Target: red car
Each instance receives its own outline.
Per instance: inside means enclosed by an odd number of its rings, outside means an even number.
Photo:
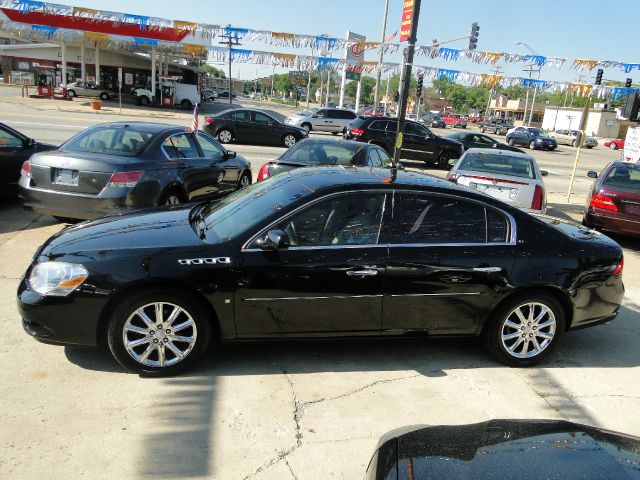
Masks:
[[[440,117],[448,126],[460,128],[467,128],[467,122],[465,117],[459,114],[452,114]]]
[[[624,149],[625,141],[624,139],[606,139],[603,144],[604,146],[609,148],[613,150]]]
[[[482,116],[477,116],[475,117],[470,117],[469,121],[472,123],[480,124],[480,123],[484,122],[485,118]]]
[[[640,165],[629,162],[612,162],[599,175],[594,171],[589,171],[587,176],[598,179],[594,184],[586,204],[582,223],[591,228],[635,236],[640,235]]]

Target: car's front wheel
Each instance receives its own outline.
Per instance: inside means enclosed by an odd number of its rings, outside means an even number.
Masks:
[[[509,138],[507,142],[508,142],[508,145],[513,146],[514,146],[514,140],[511,138]]]
[[[251,183],[251,177],[249,173],[244,173],[239,179],[237,188],[238,190],[247,187],[252,184]]]
[[[448,151],[443,151],[438,158],[437,165],[440,169],[446,170],[450,170],[451,169],[451,165],[449,165],[449,161],[453,158],[453,155]]]
[[[565,315],[562,307],[556,298],[546,292],[532,292],[519,295],[504,303],[498,307],[484,329],[484,342],[490,353],[498,360],[510,366],[521,367],[536,365],[552,352],[565,330]]]
[[[73,90],[67,90],[67,96],[71,98],[72,98],[76,96],[76,92]]]
[[[120,301],[113,310],[108,328],[108,343],[110,351],[120,364],[131,371],[171,375],[191,365],[205,352],[210,340],[210,326],[206,309],[197,298],[190,295],[158,289],[153,291],[142,292]]]
[[[101,99],[107,101],[105,100],[109,100],[109,98],[110,98],[108,93],[104,92],[103,91],[100,95],[100,97]]]
[[[617,144],[613,143],[612,142],[609,146],[610,149],[613,150],[617,150],[618,148]]]
[[[293,146],[297,141],[297,139],[295,135],[291,134],[286,134],[283,139],[283,145],[287,148],[289,148]]]
[[[532,150],[535,150],[535,142],[533,141],[532,140],[529,144],[529,148]]]
[[[497,129],[496,130],[496,135],[500,135],[502,134],[502,130],[499,128]]]

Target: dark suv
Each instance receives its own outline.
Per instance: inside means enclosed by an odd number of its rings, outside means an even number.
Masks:
[[[496,119],[490,119],[484,122],[480,126],[480,130],[483,134],[485,132],[494,133],[498,135],[506,134],[508,130],[514,127],[513,123],[510,120],[498,118]]]
[[[406,121],[403,135],[402,156],[406,159],[422,160],[427,163],[437,164],[441,168],[449,169],[449,160],[459,158],[464,150],[463,145],[459,142],[446,139],[435,135],[427,128],[414,121]],[[397,119],[388,117],[366,117],[360,116],[353,120],[346,128],[344,135],[345,139],[375,144],[381,146],[391,155],[393,154],[397,127]]]

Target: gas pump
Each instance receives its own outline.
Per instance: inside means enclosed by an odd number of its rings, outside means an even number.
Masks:
[[[53,97],[54,93],[54,82],[55,78],[53,69],[40,68],[37,73],[37,81],[38,95],[41,97]]]
[[[182,77],[167,75],[162,75],[158,78],[160,78],[161,86],[161,105],[164,107],[168,107],[173,108],[175,103],[176,89],[176,83]]]

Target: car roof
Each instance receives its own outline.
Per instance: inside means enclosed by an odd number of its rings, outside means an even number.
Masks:
[[[156,133],[165,131],[174,130],[185,130],[189,127],[184,127],[177,125],[159,123],[153,122],[132,121],[130,122],[109,122],[97,124],[88,128],[95,129],[105,127],[130,127],[143,129],[147,131],[151,131]]]

